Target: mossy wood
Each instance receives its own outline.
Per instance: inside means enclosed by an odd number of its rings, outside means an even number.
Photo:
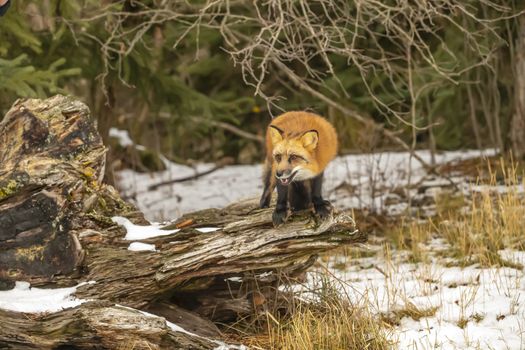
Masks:
[[[323,222],[317,222],[310,213],[294,216],[290,222],[279,228],[272,227],[271,209],[259,210],[254,201],[239,202],[223,209],[209,209],[188,214],[171,224],[167,229],[180,228],[178,232],[141,241],[155,245],[156,252],[129,252],[124,229],[112,222],[111,217],[117,215],[126,217],[137,224],[148,224],[141,214],[130,204],[123,201],[112,187],[102,183],[106,150],[85,105],[69,97],[57,96],[44,100],[18,100],[0,124],[0,289],[10,289],[17,280],[29,281],[33,286],[47,287],[70,286],[83,281],[96,281],[78,288],[76,297],[98,301],[53,314],[27,317],[14,313],[1,311],[0,345],[32,347],[45,340],[49,347],[68,344],[89,348],[88,335],[95,337],[115,337],[129,334],[131,340],[142,331],[123,325],[117,333],[97,326],[106,318],[111,318],[116,304],[151,311],[179,324],[209,335],[217,335],[218,331],[208,320],[231,321],[254,312],[265,304],[278,302],[280,297],[275,288],[287,278],[301,274],[315,261],[316,254],[347,244],[365,241],[366,236],[355,229],[353,220],[347,214],[337,213]],[[144,337],[154,348],[171,341],[186,344],[165,327],[152,326],[150,335]],[[202,233],[195,229],[203,226],[220,228],[216,232]],[[195,338],[194,349],[207,348],[201,338]],[[114,340],[100,343],[113,349]],[[144,316],[137,311],[125,309],[136,317]],[[119,321],[116,317],[114,330],[118,330]],[[12,336],[17,328],[21,336]]]

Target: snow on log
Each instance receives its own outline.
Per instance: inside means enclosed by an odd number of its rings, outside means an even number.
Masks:
[[[218,330],[209,320],[231,321],[254,312],[257,307],[280,297],[276,290],[283,277],[302,274],[315,260],[317,254],[330,249],[366,240],[366,235],[356,230],[352,218],[344,213],[337,213],[323,221],[316,221],[310,213],[295,214],[287,224],[278,228],[272,227],[271,209],[258,209],[255,200],[235,203],[224,209],[209,209],[189,214],[167,225],[150,225],[132,205],[123,201],[113,188],[102,183],[106,151],[87,106],[72,98],[58,95],[45,100],[17,100],[0,124],[0,276],[0,290],[12,290],[18,280],[28,282],[35,287],[76,287],[76,298],[90,301],[69,309],[28,318],[12,311],[0,311],[0,323],[6,325],[0,332],[0,344],[31,347],[45,341],[52,348],[69,343],[89,347],[88,335],[107,338],[108,349],[121,337],[141,338],[152,348],[179,342],[179,348],[208,349],[199,336],[191,338],[195,347],[182,347],[186,343],[168,327],[144,320],[145,314],[135,310],[122,311],[118,304],[155,313],[181,325],[191,332],[218,335]],[[147,335],[130,326],[140,319],[150,328]],[[21,331],[20,337],[11,335],[18,327]],[[33,332],[35,337],[23,337]]]

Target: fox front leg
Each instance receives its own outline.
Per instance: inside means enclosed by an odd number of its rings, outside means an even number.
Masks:
[[[322,190],[323,172],[316,177],[312,181],[312,200],[315,211],[319,217],[323,219],[329,216],[333,210],[333,208],[329,201],[322,199]]]
[[[275,177],[273,176],[271,167],[267,161],[264,168],[263,179],[263,183],[264,189],[262,195],[260,199],[260,208],[268,208],[270,204],[273,190],[274,192],[275,184]]]
[[[279,226],[285,222],[288,214],[288,195],[289,187],[281,184],[277,182],[277,201],[275,209],[272,215],[272,221],[274,226]]]

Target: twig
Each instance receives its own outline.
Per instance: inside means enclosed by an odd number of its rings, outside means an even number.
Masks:
[[[264,139],[262,136],[253,134],[245,131],[231,124],[224,122],[216,121],[203,118],[199,117],[194,117],[193,120],[201,121],[210,125],[229,131],[241,137],[259,142],[260,143],[264,143]]]
[[[313,89],[307,84],[285,65],[279,61],[274,61],[291,80],[300,88],[307,91],[312,95],[320,99],[326,103],[342,112],[346,115],[372,128],[381,132],[386,137],[400,146],[406,151],[410,152],[411,156],[420,162],[420,163],[427,172],[434,175],[442,177],[448,181],[454,188],[459,189],[457,183],[452,180],[449,175],[440,173],[438,165],[429,164],[415,152],[415,150],[407,144],[393,132],[374,122],[372,119],[366,118],[355,111],[343,106],[321,93]]]
[[[148,191],[152,191],[158,189],[159,187],[187,181],[194,180],[203,176],[207,175],[216,171],[224,167],[224,166],[232,164],[234,160],[230,157],[226,157],[217,162],[213,168],[193,175],[171,180],[166,181],[151,185],[148,187]]]
[[[337,109],[346,115],[360,122],[365,125],[381,132],[386,137],[401,147],[405,150],[410,152],[414,158],[418,160],[423,166],[427,170],[435,169],[435,167],[429,164],[412,150],[412,148],[408,145],[392,131],[385,129],[382,125],[375,123],[372,119],[364,117],[355,111],[343,106],[325,95],[313,89],[284,64],[278,60],[274,59],[273,62],[296,84],[299,88],[307,91],[307,92],[323,101],[329,105]]]

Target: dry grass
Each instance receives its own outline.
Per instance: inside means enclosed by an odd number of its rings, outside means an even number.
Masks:
[[[271,348],[286,350],[305,350],[324,349],[328,350],[345,349],[375,349],[379,350],[387,349],[390,345],[384,336],[382,327],[365,309],[355,308],[344,303],[338,303],[317,307],[305,306],[296,312],[290,319],[272,323],[269,329],[269,337]]]
[[[372,315],[365,303],[358,305],[351,304],[346,296],[339,291],[333,282],[326,278],[321,282],[321,287],[311,291],[308,302],[301,298],[295,299],[290,311],[287,315],[278,316],[276,313],[266,312],[266,329],[264,333],[258,332],[257,336],[250,336],[248,342],[253,349],[302,350],[360,350],[364,349],[379,350],[394,348],[394,344],[387,338],[389,326],[377,317]]]
[[[519,268],[523,266],[503,259],[500,254],[500,250],[507,249],[525,250],[525,186],[524,177],[518,175],[518,167],[512,162],[500,160],[496,170],[489,162],[487,168],[482,171],[488,175],[488,180],[483,184],[473,186],[463,194],[443,194],[436,197],[436,217],[426,221],[404,220],[391,228],[385,230],[385,236],[391,241],[397,249],[407,251],[409,255],[410,262],[428,262],[429,257],[426,244],[432,236],[443,237],[450,244],[450,249],[446,254],[456,259],[460,265],[466,265],[478,263],[482,266],[505,266]]]
[[[523,193],[525,189],[525,184],[518,174],[514,165],[507,166],[502,162],[499,172],[502,176],[496,176],[496,172],[489,167],[490,179],[488,186],[478,186],[476,191],[472,190],[471,195],[470,205],[460,210],[455,207],[447,208],[445,203],[438,199],[437,203],[439,216],[433,221],[435,230],[450,243],[455,257],[459,258],[465,263],[478,263],[484,266],[491,266],[495,265],[517,267],[518,266],[505,260],[500,256],[499,251],[503,249],[516,249],[523,250],[525,246],[525,199]]]
[[[432,228],[430,222],[426,221],[422,222],[408,222],[402,221],[397,227],[386,233],[394,242],[395,246],[399,249],[408,251],[410,254],[409,262],[424,262],[428,261],[425,248],[425,244],[431,237]]]
[[[405,300],[405,304],[403,308],[399,308],[387,313],[381,315],[382,320],[387,323],[391,325],[396,326],[400,325],[401,319],[405,317],[409,317],[416,321],[426,317],[431,317],[435,315],[439,307],[433,307],[423,308],[419,307],[408,300]]]
[[[339,299],[312,304],[303,304],[294,312],[290,318],[279,320],[273,319],[269,321],[268,335],[270,348],[285,350],[319,350],[323,349],[330,350],[355,350],[360,349],[381,350],[388,349],[391,345],[386,338],[384,326],[363,307],[352,305]]]

